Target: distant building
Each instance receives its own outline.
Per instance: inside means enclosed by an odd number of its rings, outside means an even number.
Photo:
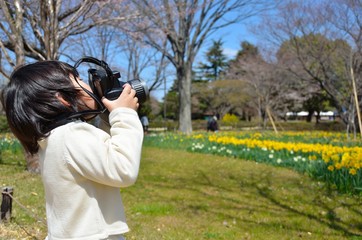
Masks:
[[[286,115],[287,119],[296,120],[304,120],[307,118],[308,114],[309,113],[305,111],[302,111],[298,112],[287,112]],[[327,111],[325,112],[320,112],[319,115],[320,116],[320,120],[328,120],[332,121],[335,120],[338,115],[335,112],[331,111]],[[315,112],[314,112],[313,116],[317,117],[319,113]]]

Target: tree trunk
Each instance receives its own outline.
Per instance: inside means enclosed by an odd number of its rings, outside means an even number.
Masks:
[[[320,111],[317,111],[316,119],[316,123],[317,125],[320,121]]]
[[[183,66],[178,68],[177,71],[177,77],[179,93],[179,130],[184,133],[189,134],[193,133],[192,132],[191,109],[191,67],[190,67],[186,64]]]
[[[309,109],[308,114],[306,118],[306,122],[311,122],[314,114],[314,110],[310,110]]]

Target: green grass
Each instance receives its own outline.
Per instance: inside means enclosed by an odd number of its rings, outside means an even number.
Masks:
[[[3,162],[0,166],[0,179],[1,189],[4,187],[10,186],[14,188],[13,198],[14,197],[11,222],[0,224],[0,240],[17,239],[44,239],[46,235],[45,214],[45,205],[43,187],[40,176],[25,171],[25,164],[22,153],[18,152],[17,154],[4,154],[3,158]]]
[[[288,239],[362,239],[362,220],[361,197],[338,194],[332,190],[326,188],[324,184],[291,170],[239,159],[212,155],[187,152],[183,150],[166,149],[144,146],[139,178],[134,186],[121,190],[129,226],[132,230],[126,234],[126,239],[149,240],[163,239],[172,240],[216,239],[220,240],[259,239],[277,240]],[[44,196],[40,176],[34,175],[24,172],[24,166],[18,163],[10,164],[4,158],[4,163],[0,165],[0,185],[15,187],[15,197],[35,215],[44,219]],[[15,202],[13,208],[13,222],[6,224],[0,224],[0,239],[44,239],[46,230],[42,223],[30,216]],[[27,237],[27,232],[33,237]]]
[[[345,195],[341,195],[324,188],[323,184],[311,180],[307,176],[301,175],[291,170],[273,167],[253,162],[210,155],[190,153],[174,150],[163,150],[147,147],[144,152],[139,180],[134,187],[123,190],[123,196],[127,210],[129,224],[132,230],[126,237],[133,239],[279,239],[362,239],[362,212],[360,208],[359,198]]]

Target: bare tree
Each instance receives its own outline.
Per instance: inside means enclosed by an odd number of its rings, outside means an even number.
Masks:
[[[97,26],[118,22],[121,22],[130,18],[137,17],[136,13],[121,16],[113,13],[118,11],[118,7],[127,8],[118,1],[106,1],[82,0],[71,1],[53,0],[25,1],[16,0],[12,1],[0,1],[0,12],[3,17],[0,20],[1,47],[2,51],[1,60],[6,60],[11,67],[24,62],[27,57],[36,60],[43,60],[58,59],[61,54],[61,47],[65,41],[80,35]],[[8,78],[8,73],[1,67],[1,73]],[[14,52],[16,61],[11,57]],[[124,8],[124,12],[128,12]]]
[[[168,71],[168,66],[170,62],[168,60],[163,52],[160,52],[153,48],[148,45],[146,45],[140,41],[135,40],[132,36],[126,34],[121,44],[124,45],[122,52],[126,57],[128,65],[127,74],[127,79],[140,79],[145,80],[148,84],[149,90],[150,92],[159,88],[166,80],[166,75]],[[164,41],[163,48],[166,48],[167,41]]]
[[[69,40],[66,44],[65,48],[63,49],[62,54],[72,60],[76,61],[79,55],[84,56],[92,56],[102,60],[109,64],[113,62],[115,57],[123,51],[116,44],[121,34],[119,34],[115,28],[111,26],[96,26],[96,27],[88,31],[84,34],[77,36],[77,38]]]
[[[191,114],[191,86],[192,68],[195,58],[201,47],[211,34],[224,27],[234,23],[240,22],[257,13],[263,8],[270,5],[270,1],[244,0],[235,1],[227,0],[216,1],[210,0],[197,1],[193,0],[158,1],[134,0],[133,2],[135,7],[144,18],[142,22],[134,23],[133,27],[136,27],[138,31],[142,33],[141,39],[164,54],[175,68],[176,76],[178,85],[179,107],[179,130],[185,133],[192,133]],[[165,49],[163,44],[165,38],[171,47]]]
[[[339,34],[339,38],[343,39],[352,46],[346,60],[345,69],[345,73],[346,77],[349,81],[349,85],[355,86],[355,89],[350,91],[351,92],[351,99],[354,95],[355,100],[361,95],[362,89],[362,24],[361,20],[362,14],[362,1],[344,0],[335,0],[337,1],[327,2],[324,6],[323,17],[328,23],[334,27]],[[356,115],[359,115],[359,111],[361,103],[350,100],[352,106],[349,106],[349,119],[347,127],[347,132],[349,127],[356,129],[355,125]],[[359,127],[361,127],[361,119],[359,119]],[[362,129],[360,129],[361,133]]]
[[[317,87],[320,91],[324,91],[347,125],[355,125],[350,115],[355,113],[351,110],[354,104],[352,96],[352,85],[351,68],[356,76],[357,89],[361,90],[361,81],[362,73],[361,69],[362,43],[361,39],[362,33],[362,24],[360,20],[362,16],[362,3],[359,1],[345,0],[329,1],[325,0],[316,2],[314,1],[294,1],[290,0],[281,5],[273,15],[266,18],[262,24],[264,28],[258,28],[259,32],[266,38],[277,45],[284,48],[283,53],[279,52],[278,59],[284,62],[284,67],[298,77],[302,81],[309,83]],[[287,47],[289,51],[284,51]]]
[[[263,127],[266,127],[267,115],[267,110],[277,110],[280,106],[282,101],[281,97],[286,95],[286,90],[287,84],[284,79],[278,78],[277,70],[274,64],[265,61],[257,51],[256,52],[245,54],[241,54],[231,63],[230,68],[227,74],[229,78],[237,80],[245,85],[240,94],[247,96],[249,100],[248,105],[257,111]]]
[[[3,14],[2,21],[4,22],[0,22],[1,38],[0,44],[1,50],[0,60],[1,62],[0,67],[0,71],[3,76],[9,77],[3,67],[3,58],[12,66],[18,65],[24,63],[25,59],[25,55],[23,39],[22,35],[24,26],[23,23],[23,17],[24,11],[23,2],[20,0],[15,0],[12,8],[7,1],[0,1],[0,10]],[[11,43],[13,51],[15,54],[15,61],[11,56],[11,55],[7,50],[7,46]],[[8,43],[2,39],[8,39]]]

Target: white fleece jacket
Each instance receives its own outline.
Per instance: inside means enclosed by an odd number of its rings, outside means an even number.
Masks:
[[[39,153],[42,179],[45,188],[48,240],[94,240],[103,239],[113,235],[118,235],[129,231],[126,221],[119,188],[132,185],[138,176],[143,138],[143,129],[136,111],[128,108],[119,108],[112,111],[109,116],[109,120],[111,127],[109,134],[87,123],[80,121],[72,122],[54,129],[46,139],[39,141],[40,148]]]

